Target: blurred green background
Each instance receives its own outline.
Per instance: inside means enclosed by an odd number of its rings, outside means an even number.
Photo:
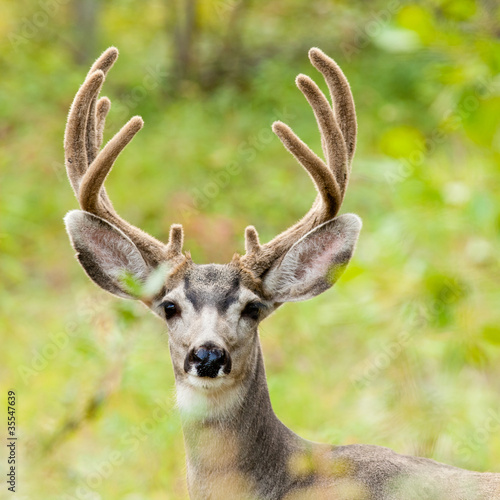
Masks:
[[[62,141],[68,108],[92,61],[110,44],[122,52],[103,89],[113,102],[105,137],[109,139],[131,115],[141,114],[147,124],[117,162],[106,184],[117,210],[130,221],[164,240],[173,221],[184,224],[186,243],[196,262],[225,262],[243,248],[243,227],[255,223],[264,242],[295,221],[312,203],[315,188],[270,130],[271,121],[282,119],[318,152],[321,142],[311,111],[293,81],[303,71],[325,86],[306,58],[309,47],[318,46],[338,62],[352,85],[359,122],[358,149],[343,211],[359,213],[365,223],[354,260],[335,288],[310,302],[285,306],[262,324],[261,333],[272,400],[278,417],[304,438],[331,443],[372,443],[471,469],[500,471],[500,75],[500,7],[495,0],[362,1],[133,0],[22,0],[0,3],[0,294],[2,347],[0,361],[2,395],[10,388],[17,390],[20,457],[18,490],[21,498],[74,500],[91,498],[143,500],[186,499],[183,441],[173,395],[173,380],[164,325],[138,304],[113,298],[90,283],[75,260],[61,221],[66,211],[78,207],[64,172]]]

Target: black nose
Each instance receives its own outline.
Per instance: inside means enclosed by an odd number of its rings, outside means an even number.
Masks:
[[[192,349],[187,356],[184,363],[184,368],[187,373],[194,367],[198,376],[214,378],[218,376],[222,368],[224,374],[229,374],[231,370],[231,360],[228,352],[212,343],[206,343],[199,347]]]

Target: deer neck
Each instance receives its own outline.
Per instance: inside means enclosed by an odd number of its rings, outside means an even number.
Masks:
[[[208,395],[187,389],[177,384],[178,397],[181,414],[187,459],[189,491],[192,498],[261,498],[258,492],[268,492],[278,488],[283,489],[287,480],[288,465],[292,455],[304,447],[305,442],[285,426],[276,416],[273,411],[268,390],[261,347],[257,337],[254,352],[255,357],[249,374],[239,386]]]

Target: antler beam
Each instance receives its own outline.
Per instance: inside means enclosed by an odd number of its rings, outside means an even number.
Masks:
[[[68,177],[82,209],[102,218],[120,229],[132,240],[150,265],[155,266],[162,261],[181,255],[183,235],[181,225],[172,225],[169,241],[166,245],[121,218],[114,209],[103,185],[105,180],[118,156],[143,126],[142,117],[135,116],[101,149],[105,121],[111,105],[107,97],[98,98],[107,73],[118,57],[118,50],[112,46],[104,52],[91,68],[85,81],[76,95],[70,110],[66,127],[64,144]]]
[[[242,258],[242,264],[256,275],[261,276],[269,269],[273,262],[283,254],[299,239],[314,228],[336,216],[341,206],[348,183],[352,160],[355,149],[357,128],[354,102],[347,79],[337,64],[316,47],[309,51],[309,58],[312,64],[324,77],[329,89],[332,102],[332,107],[323,93],[312,79],[305,75],[298,75],[296,83],[313,110],[321,136],[324,160],[314,153],[292,130],[288,125],[278,121],[274,123],[272,129],[287,149],[305,169],[311,178],[318,192],[318,196],[310,210],[300,221],[264,245],[259,244],[258,235],[254,227],[250,226],[245,230],[246,254]]]

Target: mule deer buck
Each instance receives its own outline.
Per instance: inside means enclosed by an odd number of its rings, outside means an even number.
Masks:
[[[332,446],[310,442],[294,434],[275,416],[270,401],[258,331],[258,324],[284,302],[305,300],[324,292],[334,284],[352,257],[362,221],[353,214],[337,215],[345,194],[355,148],[357,126],[353,99],[347,80],[336,63],[315,47],[308,52],[311,63],[326,79],[332,105],[311,78],[301,74],[295,81],[314,111],[321,135],[325,161],[319,157],[284,123],[274,122],[273,131],[308,173],[319,192],[310,210],[301,220],[266,244],[261,244],[255,227],[246,227],[245,256],[235,255],[229,264],[195,265],[188,253],[182,253],[183,235],[181,225],[172,225],[167,245],[125,221],[116,212],[102,185],[118,155],[144,125],[140,117],[134,117],[101,149],[104,125],[111,101],[98,97],[106,75],[118,57],[118,50],[111,47],[95,62],[71,105],[65,136],[66,171],[82,210],[70,211],[64,220],[79,262],[95,284],[120,297],[140,300],[168,324],[170,352],[175,376],[178,406],[181,413],[187,460],[188,487],[191,498],[204,500],[249,499],[273,500],[320,499],[371,500],[414,499],[500,499],[500,474],[471,472],[426,459],[402,455],[382,447],[367,445]],[[128,274],[143,284],[160,269],[165,270],[159,287],[139,296],[126,286],[123,277]]]

